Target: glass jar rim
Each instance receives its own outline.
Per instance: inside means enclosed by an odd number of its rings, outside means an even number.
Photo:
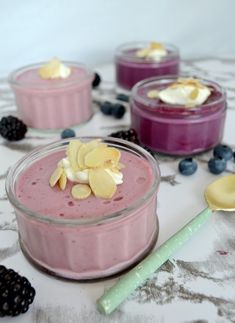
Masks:
[[[135,101],[145,106],[145,110],[151,112],[155,112],[153,113],[159,112],[159,114],[164,112],[159,109],[153,109],[153,105],[149,106],[148,102],[150,99],[143,98],[142,96],[138,94],[138,90],[145,85],[149,85],[153,84],[157,82],[166,81],[172,81],[181,78],[194,78],[199,80],[206,84],[211,85],[217,89],[221,93],[221,97],[214,101],[208,103],[204,103],[199,106],[187,108],[182,105],[173,105],[165,103],[161,104],[161,106],[167,108],[168,111],[175,112],[177,115],[177,111],[181,113],[183,112],[191,112],[191,113],[208,110],[216,104],[223,102],[226,98],[226,93],[224,89],[217,83],[213,81],[200,77],[196,75],[184,74],[180,74],[178,75],[168,75],[156,77],[151,77],[141,81],[135,84],[131,91],[131,102]]]
[[[160,182],[160,169],[158,163],[151,154],[141,147],[133,143],[118,138],[108,137],[80,137],[78,138],[73,138],[72,140],[76,139],[87,140],[87,141],[99,138],[104,142],[118,146],[146,159],[150,163],[154,178],[153,185],[144,193],[143,197],[134,202],[126,208],[119,210],[108,215],[97,218],[81,219],[62,219],[54,218],[51,216],[42,215],[30,209],[20,202],[15,196],[14,185],[16,177],[21,173],[24,168],[25,163],[31,160],[33,162],[41,158],[36,157],[43,157],[48,152],[53,149],[53,151],[58,151],[60,150],[55,148],[63,147],[72,139],[66,139],[57,141],[37,148],[33,150],[20,159],[16,164],[12,166],[8,172],[5,185],[7,195],[10,202],[14,207],[16,209],[29,217],[29,218],[34,219],[40,222],[65,226],[80,226],[101,224],[123,218],[131,212],[142,206],[153,194],[158,189]],[[17,171],[21,166],[22,170],[18,174]]]
[[[18,81],[17,78],[20,74],[21,75],[29,70],[35,69],[35,70],[46,64],[48,62],[39,62],[21,67],[11,72],[8,77],[8,81],[11,86],[21,88],[43,89],[47,89],[48,90],[48,80],[44,80],[47,81],[47,82],[43,83],[34,83],[27,81],[26,82],[22,81]],[[66,65],[70,67],[75,67],[83,69],[86,72],[82,77],[71,80],[69,78],[65,79],[62,79],[63,82],[51,82],[50,87],[50,89],[58,89],[74,85],[81,82],[88,80],[92,81],[94,77],[94,72],[90,69],[84,64],[72,61],[67,61],[62,60],[61,62]]]
[[[148,46],[152,41],[148,41],[144,40],[146,41],[142,41],[128,42],[123,44],[117,47],[115,53],[116,58],[122,58],[130,61],[143,62],[143,58],[142,58],[131,56],[125,53],[128,50],[130,50],[134,48],[144,48]],[[164,45],[166,49],[171,51],[164,57],[162,57],[160,62],[172,59],[173,58],[178,58],[179,56],[179,52],[178,48],[174,45],[170,43],[160,42],[160,43]],[[154,59],[150,59],[148,60],[144,60],[145,63],[152,63],[150,64],[158,63],[159,65],[159,61],[155,61]]]

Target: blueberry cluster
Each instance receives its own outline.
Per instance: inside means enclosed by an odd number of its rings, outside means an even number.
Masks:
[[[105,101],[100,104],[100,110],[104,115],[108,115],[112,116],[117,119],[121,119],[124,115],[126,111],[126,109],[124,105],[118,103],[114,103],[114,104],[108,101]]]
[[[3,117],[0,121],[0,135],[4,138],[10,141],[16,141],[20,140],[24,138],[27,131],[27,127],[22,121],[15,117],[10,115],[11,116]]]
[[[227,161],[232,159],[233,157],[233,152],[231,148],[226,145],[219,144],[214,148],[213,153],[214,157],[211,158],[208,163],[208,167],[210,172],[214,174],[219,174],[226,170],[227,165]]]
[[[226,170],[227,165],[227,161],[234,159],[235,161],[235,153],[229,146],[221,144],[218,144],[213,150],[213,156],[208,162],[208,168],[211,173],[216,174],[216,175],[221,173]],[[195,160],[192,159],[194,158],[187,158],[180,161],[178,167],[180,173],[187,176],[187,175],[191,175],[196,172],[197,168],[197,164]]]
[[[8,269],[0,264],[0,317],[9,316],[16,316],[20,314],[28,311],[29,305],[33,302],[35,295],[35,289],[31,285],[29,281],[25,277],[21,276],[12,269]]]

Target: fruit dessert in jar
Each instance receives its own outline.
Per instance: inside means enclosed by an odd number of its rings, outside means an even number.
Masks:
[[[141,144],[149,148],[154,151],[172,155],[189,155],[208,150],[221,141],[223,133],[226,111],[226,97],[222,88],[214,82],[197,78],[171,76],[163,78],[150,78],[137,84],[132,90],[131,107],[131,119],[132,126],[138,134]]]
[[[115,59],[116,71],[116,81],[119,86],[125,89],[129,90],[138,82],[147,78],[155,76],[172,75],[176,75],[179,73],[180,59],[178,49],[174,46],[170,44],[159,43],[155,42],[137,42],[121,45],[116,51]]]
[[[92,107],[92,103],[91,90],[94,74],[82,64],[71,62],[62,62],[56,58],[47,63],[42,63],[26,66],[15,71],[9,76],[9,82],[13,90],[19,114],[24,123],[33,128],[46,129],[51,129],[64,128],[83,123],[89,120],[93,114]]]
[[[82,280],[102,278],[118,273],[133,265],[145,256],[154,247],[158,233],[158,221],[156,213],[157,193],[160,180],[159,166],[150,154],[138,146],[123,140],[112,138],[98,139],[84,138],[69,141],[63,140],[35,150],[19,161],[10,171],[7,178],[6,188],[9,199],[14,207],[18,224],[20,245],[24,253],[30,261],[38,267],[54,275],[71,279]]]

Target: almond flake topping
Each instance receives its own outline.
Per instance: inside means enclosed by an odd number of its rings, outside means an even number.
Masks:
[[[148,46],[148,47],[140,49],[136,51],[136,56],[139,58],[148,58],[153,60],[160,61],[162,57],[166,56],[167,55],[167,51],[164,45],[164,44],[157,42],[151,42]]]
[[[126,166],[120,163],[121,152],[117,149],[112,147],[109,147],[99,139],[84,143],[76,139],[70,141],[66,151],[67,157],[58,162],[58,166],[52,174],[49,181],[51,187],[54,187],[57,183],[61,190],[65,190],[68,180],[78,183],[72,187],[71,195],[76,199],[84,199],[90,196],[91,193],[100,198],[112,198],[116,191],[118,185],[122,183],[122,178],[123,176],[120,170]]]
[[[174,105],[183,105],[186,107],[191,108],[202,105],[207,100],[210,95],[212,90],[207,86],[202,83],[198,79],[194,78],[180,78],[176,81],[163,89],[159,91],[153,89],[147,93],[147,97],[151,99],[159,98],[163,102]],[[154,91],[156,91],[156,96],[154,92]]]
[[[78,185],[74,185],[72,188],[71,195],[72,193],[73,198],[78,199],[85,199],[91,195],[91,187],[90,189],[89,185],[85,184],[76,184]]]
[[[57,58],[54,58],[40,68],[38,72],[41,78],[44,79],[56,79],[60,78],[64,79],[68,77],[71,73],[71,68],[65,65]]]
[[[147,97],[151,99],[155,99],[158,98],[159,92],[158,90],[151,90],[147,92]]]
[[[52,174],[49,181],[51,187],[54,187],[59,180],[61,176],[63,173],[63,168],[61,167],[57,167]]]

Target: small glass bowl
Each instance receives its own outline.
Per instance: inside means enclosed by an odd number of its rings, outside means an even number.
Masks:
[[[164,57],[162,57],[160,61],[156,61],[152,59],[138,58],[135,54],[137,50],[149,47],[150,42],[145,41],[143,42],[138,42],[128,43],[121,46],[117,48],[115,56],[116,76],[116,81],[119,86],[125,89],[129,90],[138,82],[147,78],[155,76],[173,75],[177,75],[179,73],[180,61],[179,51],[174,45],[165,43],[164,45],[167,51],[167,55]]]
[[[226,96],[224,90],[216,83],[208,80],[197,78],[201,82],[213,89],[212,94],[206,102],[200,106],[191,108],[163,103],[157,99],[151,99],[147,97],[147,92],[151,90],[159,90],[175,82],[180,77],[186,77],[183,75],[179,76],[171,76],[159,78],[150,78],[136,84],[132,90],[131,101],[131,119],[132,126],[138,134],[141,144],[149,148],[154,151],[171,155],[189,155],[194,154],[208,150],[215,146],[221,141],[223,134],[226,112]]]
[[[6,191],[10,202],[14,208],[19,230],[19,239],[22,250],[26,257],[38,268],[55,276],[76,280],[90,280],[104,278],[121,272],[138,262],[149,253],[156,243],[159,228],[158,223],[158,218],[156,214],[157,194],[160,181],[160,173],[158,163],[147,151],[136,145],[120,139],[110,138],[104,138],[101,140],[110,146],[115,147],[147,162],[151,173],[151,183],[150,188],[142,193],[142,197],[122,209],[104,216],[70,219],[43,215],[28,208],[20,202],[16,192],[17,181],[21,175],[30,165],[51,154],[65,151],[69,140],[62,140],[36,149],[17,162],[9,171],[6,181]],[[85,142],[95,138],[80,138]],[[109,210],[109,204],[106,209]]]
[[[23,67],[12,72],[9,77],[9,82],[14,93],[17,107],[20,117],[28,127],[40,129],[53,129],[64,128],[81,124],[88,121],[93,115],[91,90],[94,73],[88,69],[85,65],[74,62],[66,62],[65,60],[64,64],[70,67],[72,72],[68,78],[64,79],[55,79],[45,80],[40,78],[38,71],[45,63],[39,63]]]

